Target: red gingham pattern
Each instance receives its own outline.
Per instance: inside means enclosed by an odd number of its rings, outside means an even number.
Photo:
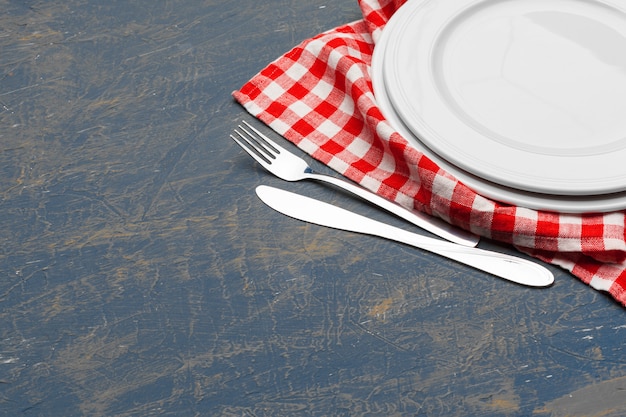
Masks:
[[[480,235],[513,245],[521,251],[564,268],[595,289],[609,292],[621,304],[626,306],[626,212],[576,215],[537,211],[496,202],[479,195],[442,170],[431,160],[415,149],[388,124],[377,105],[369,73],[373,48],[383,27],[391,16],[406,0],[359,0],[364,19],[321,34],[304,42],[270,64],[233,95],[248,111],[315,158],[362,185],[400,204],[429,213]]]

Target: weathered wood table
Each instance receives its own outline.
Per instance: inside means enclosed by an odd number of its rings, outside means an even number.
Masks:
[[[66,0],[62,1],[0,0],[0,409],[0,415],[15,416],[274,416],[622,416],[626,411],[625,310],[556,267],[554,287],[538,290],[518,286],[399,244],[301,223],[270,211],[253,195],[255,186],[264,183],[312,195],[396,224],[403,224],[339,192],[314,183],[284,183],[263,171],[227,137],[241,118],[269,132],[235,103],[229,94],[275,58],[308,37],[361,17],[356,0],[120,1]],[[479,246],[514,253],[512,249],[485,241]]]

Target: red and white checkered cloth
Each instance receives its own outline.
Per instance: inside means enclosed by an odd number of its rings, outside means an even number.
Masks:
[[[414,148],[390,126],[378,108],[371,81],[370,68],[373,49],[386,22],[406,0],[358,0],[364,19],[326,32],[304,42],[270,64],[233,95],[249,112],[315,158],[356,182],[396,202],[431,214],[485,237],[512,244],[521,251],[564,268],[595,289],[609,292],[621,305],[626,305],[626,212],[578,215],[544,212],[498,203],[475,193]]]

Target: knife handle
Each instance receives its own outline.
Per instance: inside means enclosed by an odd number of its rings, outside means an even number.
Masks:
[[[436,240],[384,224],[376,230],[375,234],[381,237],[407,244],[453,260],[519,284],[536,287],[545,287],[551,285],[554,281],[554,276],[547,268],[535,262],[515,256],[472,247],[466,247],[447,242]]]

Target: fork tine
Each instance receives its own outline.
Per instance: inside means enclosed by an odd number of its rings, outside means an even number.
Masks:
[[[256,136],[249,131],[242,125],[238,125],[237,127],[247,135],[245,136],[237,130],[234,131],[240,136],[248,143],[265,156],[275,160],[277,154],[281,152],[272,147],[265,143],[261,137]]]
[[[243,120],[242,122],[250,129],[256,133],[265,143],[267,145],[276,153],[279,153],[287,151],[279,145],[257,129],[250,125],[247,121]],[[239,126],[244,130],[243,126]],[[249,135],[250,133],[246,131]]]
[[[239,139],[231,134],[230,137],[232,139],[245,151],[254,159],[259,163],[265,166],[272,162],[265,156],[244,136],[236,130],[234,131],[243,139]]]

